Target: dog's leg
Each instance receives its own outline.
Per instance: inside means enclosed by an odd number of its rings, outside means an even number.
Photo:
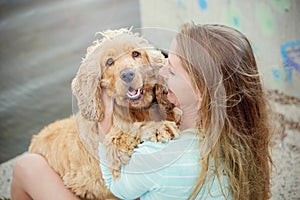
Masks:
[[[158,122],[153,122],[149,123],[149,122],[143,125],[141,125],[141,127],[139,130],[141,141],[149,140],[155,142],[166,142],[171,140],[179,136],[179,132],[180,132],[175,122],[171,121],[162,121]]]
[[[177,107],[174,107],[173,110],[174,120],[177,126],[179,126],[181,123],[183,113],[182,110]]]
[[[126,164],[129,160],[131,155],[132,155],[134,148],[136,148],[139,143],[141,142],[139,137],[136,135],[132,135],[124,131],[119,129],[116,127],[112,127],[112,128],[109,133],[108,133],[104,142],[104,147],[105,145],[107,149],[106,152],[107,156],[108,164],[113,176],[113,178],[118,178],[120,174],[120,170],[122,166]]]
[[[108,163],[110,169],[114,178],[118,178],[120,175],[120,170],[122,166],[126,164],[129,160],[134,150],[138,145],[142,141],[148,140],[156,142],[166,142],[171,140],[179,136],[179,131],[177,126],[175,122],[168,121],[164,121],[156,122],[153,121],[149,122],[135,122],[132,127],[130,131],[126,133],[126,132],[115,127],[113,127],[107,135],[103,145],[106,146],[106,151]]]

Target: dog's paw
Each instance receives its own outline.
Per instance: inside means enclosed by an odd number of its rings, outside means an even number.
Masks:
[[[160,142],[166,142],[171,140],[179,136],[179,130],[175,122],[167,121],[163,121],[159,127],[157,128],[155,133],[151,139],[150,139],[151,141]]]
[[[112,172],[112,175],[113,179],[118,179],[120,176],[120,170],[114,169],[110,172]]]
[[[112,174],[113,178],[116,179],[120,177],[120,171],[123,165],[127,164],[128,163],[133,152],[134,151],[128,151],[124,149],[121,149],[121,146],[117,146],[116,144],[108,143],[110,144],[106,144],[106,154],[108,162],[109,169]]]
[[[173,110],[174,114],[174,118],[177,126],[179,126],[181,123],[182,118],[183,114],[183,111],[177,107],[174,107]]]
[[[106,155],[108,160],[109,160],[109,164],[111,168],[116,169],[120,169],[123,165],[127,164],[130,159],[131,155],[133,152],[134,151],[129,151],[122,149],[116,145],[110,144],[111,145],[107,145]]]

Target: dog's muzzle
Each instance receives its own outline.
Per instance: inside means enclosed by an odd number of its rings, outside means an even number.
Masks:
[[[129,85],[129,86],[126,96],[127,94],[127,100],[131,102],[133,102],[141,99],[141,98],[143,94],[143,87],[137,89],[130,86],[132,82],[135,77],[135,71],[133,69],[129,68],[125,69],[120,72],[120,77],[125,83]]]

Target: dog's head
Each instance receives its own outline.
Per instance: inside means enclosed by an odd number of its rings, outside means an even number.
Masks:
[[[155,85],[160,84],[159,81],[162,80],[158,75],[158,71],[163,65],[165,59],[161,52],[157,50],[144,39],[133,33],[127,29],[121,29],[119,30],[110,30],[102,33],[103,38],[94,42],[94,44],[88,48],[86,56],[83,60],[77,74],[72,83],[72,90],[78,101],[79,110],[84,117],[93,121],[101,121],[103,117],[103,104],[101,101],[101,88],[107,88],[108,95],[114,98],[116,103],[121,106],[139,108],[150,106],[155,96],[153,89]]]

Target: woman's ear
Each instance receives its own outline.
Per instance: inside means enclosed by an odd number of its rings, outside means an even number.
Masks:
[[[83,61],[75,77],[72,82],[72,90],[74,95],[76,96],[79,109],[83,117],[91,121],[101,121],[104,116],[104,112],[103,103],[101,99],[101,87],[100,83],[101,79],[101,68],[99,62],[99,56],[95,55],[95,51],[89,52],[89,49],[86,57]]]

